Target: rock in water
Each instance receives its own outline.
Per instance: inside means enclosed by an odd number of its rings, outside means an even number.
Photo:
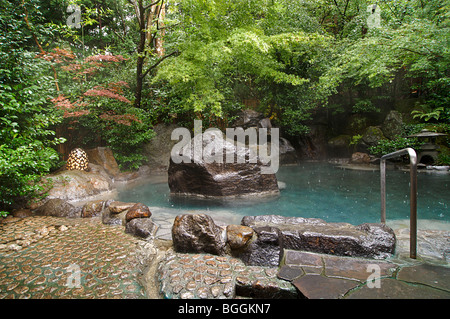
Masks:
[[[178,215],[175,219],[172,229],[172,238],[175,251],[189,253],[209,253],[217,255],[224,255],[226,244],[224,236],[224,230],[220,227],[216,225],[210,216],[203,214],[186,214],[184,215]]]
[[[188,195],[195,195],[209,197],[224,197],[262,195],[270,195],[279,194],[279,190],[275,173],[263,174],[262,168],[268,168],[263,165],[257,156],[255,151],[243,146],[237,146],[225,139],[219,138],[206,138],[200,139],[201,135],[198,135],[191,140],[191,151],[186,152],[183,162],[175,163],[171,157],[168,173],[168,181],[170,190],[172,194]],[[195,147],[196,143],[203,143],[199,153]],[[213,157],[205,157],[205,149],[207,154],[213,154]]]

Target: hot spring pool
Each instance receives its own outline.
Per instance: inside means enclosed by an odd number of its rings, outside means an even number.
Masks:
[[[239,223],[242,217],[248,215],[255,215],[274,214],[286,216],[297,216],[311,218],[320,218],[328,222],[346,222],[356,225],[367,222],[380,222],[380,172],[343,169],[331,164],[321,163],[304,163],[300,165],[280,167],[277,175],[278,181],[285,183],[286,187],[280,191],[280,195],[272,198],[241,199],[224,201],[171,197],[166,178],[157,177],[139,185],[120,189],[116,200],[143,203],[150,207],[155,215],[155,210],[166,215],[176,215],[186,213],[206,213],[212,215],[216,219],[231,223]],[[418,177],[418,218],[446,223],[450,221],[450,174],[442,174],[419,172]],[[386,184],[387,194],[386,199],[387,221],[409,219],[409,172],[394,170],[388,170],[386,176]]]

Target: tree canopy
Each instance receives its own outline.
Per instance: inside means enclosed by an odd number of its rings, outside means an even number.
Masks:
[[[21,198],[34,196],[41,176],[60,166],[69,148],[75,145],[85,147],[104,145],[111,147],[122,169],[135,169],[145,162],[140,150],[154,135],[151,127],[162,122],[190,126],[193,119],[202,119],[205,125],[223,128],[230,124],[243,108],[254,108],[264,113],[289,136],[301,136],[308,132],[311,119],[321,110],[333,112],[346,109],[351,113],[378,112],[400,87],[405,98],[411,100],[407,110],[418,129],[427,123],[433,123],[442,131],[449,132],[449,2],[445,0],[382,0],[375,2],[364,0],[237,0],[233,1],[219,0],[0,0],[0,104],[0,209],[11,209]],[[80,22],[79,29],[69,23],[75,16]],[[342,102],[342,96],[351,96],[352,103]]]

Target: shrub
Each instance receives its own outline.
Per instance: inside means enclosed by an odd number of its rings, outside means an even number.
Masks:
[[[20,58],[18,67],[10,77],[4,77],[0,83],[0,103],[2,107],[0,111],[0,210],[4,216],[7,210],[11,210],[15,206],[22,204],[26,200],[34,196],[40,191],[40,187],[37,183],[42,176],[60,163],[58,154],[52,147],[65,141],[61,138],[55,138],[55,132],[49,128],[61,121],[61,117],[57,115],[48,101],[48,84],[52,79],[41,75],[42,63],[35,63],[33,55],[24,51]]]
[[[410,147],[413,148],[417,148],[424,143],[415,138],[411,138],[399,137],[393,140],[384,139],[380,140],[376,146],[372,146],[368,148],[370,153],[378,156],[382,156],[390,153],[399,150]]]

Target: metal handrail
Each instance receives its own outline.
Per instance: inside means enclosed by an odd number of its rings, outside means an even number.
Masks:
[[[410,148],[407,148],[382,156],[380,161],[381,181],[381,223],[386,224],[386,160],[408,154],[410,159],[410,258],[416,259],[417,253],[417,155],[414,149]]]

